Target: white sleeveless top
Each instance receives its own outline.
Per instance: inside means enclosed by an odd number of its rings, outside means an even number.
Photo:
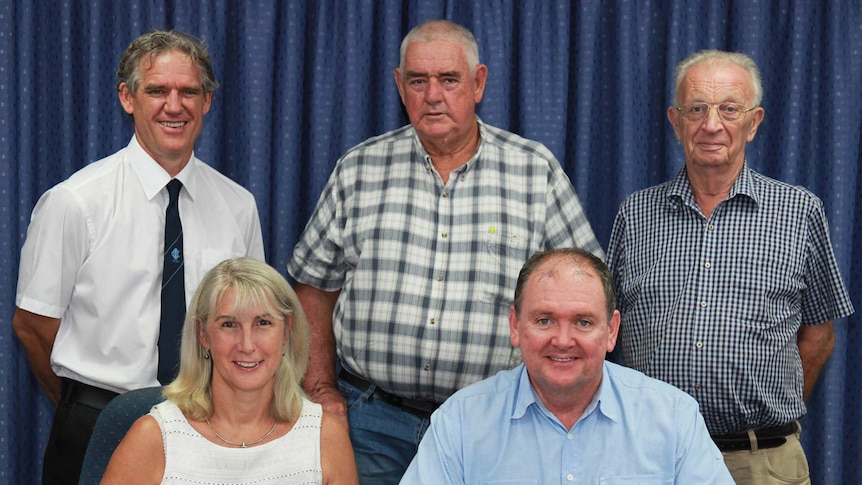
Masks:
[[[303,398],[301,413],[291,430],[284,436],[264,444],[243,449],[221,446],[207,440],[192,427],[177,406],[172,401],[165,401],[153,407],[149,414],[155,418],[162,432],[166,463],[162,484],[204,485],[227,484],[322,484],[320,448],[320,433],[322,418],[322,407]]]

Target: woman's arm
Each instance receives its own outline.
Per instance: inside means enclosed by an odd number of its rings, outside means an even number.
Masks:
[[[165,460],[163,442],[161,432],[157,422],[152,416],[147,415],[138,419],[129,430],[112,455],[101,483],[102,485],[154,484],[159,484],[164,476]]]
[[[359,485],[353,450],[349,438],[348,430],[343,421],[330,412],[324,411],[321,427],[321,465],[324,485]]]

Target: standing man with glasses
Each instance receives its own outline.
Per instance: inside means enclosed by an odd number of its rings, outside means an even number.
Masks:
[[[806,413],[805,402],[834,346],[833,320],[852,314],[854,310],[836,264],[822,202],[806,189],[776,181],[751,170],[745,158],[745,145],[753,140],[764,115],[759,69],[748,55],[711,50],[695,53],[677,65],[674,91],[675,107],[668,108],[668,118],[685,153],[685,165],[675,179],[628,196],[617,213],[607,256],[617,285],[622,316],[621,331],[622,354],[627,365],[679,387],[697,399],[710,432],[738,484],[788,483],[777,478],[806,484],[809,466],[798,438],[801,431],[797,420]]]
[[[181,32],[150,31],[133,41],[122,57],[117,72],[119,103],[134,122],[134,133],[127,147],[106,158],[90,164],[44,194],[35,206],[22,250],[13,326],[39,383],[58,407],[45,453],[42,484],[77,484],[85,451],[96,420],[107,402],[121,392],[169,383],[176,374],[185,304],[207,271],[221,261],[242,255],[264,260],[261,230],[255,200],[246,190],[195,157],[193,150],[217,85],[207,49],[198,39]]]

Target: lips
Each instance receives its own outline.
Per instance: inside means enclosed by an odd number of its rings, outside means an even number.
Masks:
[[[250,362],[234,361],[234,364],[245,369],[252,369],[258,367],[261,363],[260,361]]]
[[[180,128],[186,125],[188,123],[186,122],[171,122],[163,121],[158,123],[162,124],[160,125],[170,128]]]
[[[703,149],[708,150],[713,150],[722,148],[726,145],[723,141],[717,140],[699,140],[695,142],[697,146]]]
[[[559,357],[549,356],[548,358],[553,361],[556,362],[571,362],[578,359],[575,357]]]

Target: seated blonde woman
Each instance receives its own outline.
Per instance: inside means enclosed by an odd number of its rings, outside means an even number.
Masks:
[[[294,292],[281,275],[267,264],[248,258],[239,258],[222,262],[207,273],[193,297],[183,329],[179,376],[163,390],[167,400],[155,406],[133,425],[112,456],[102,484],[184,483],[254,484],[316,483],[333,484],[358,483],[353,454],[346,427],[335,417],[305,398],[300,384],[309,356],[309,329],[304,313]]]

